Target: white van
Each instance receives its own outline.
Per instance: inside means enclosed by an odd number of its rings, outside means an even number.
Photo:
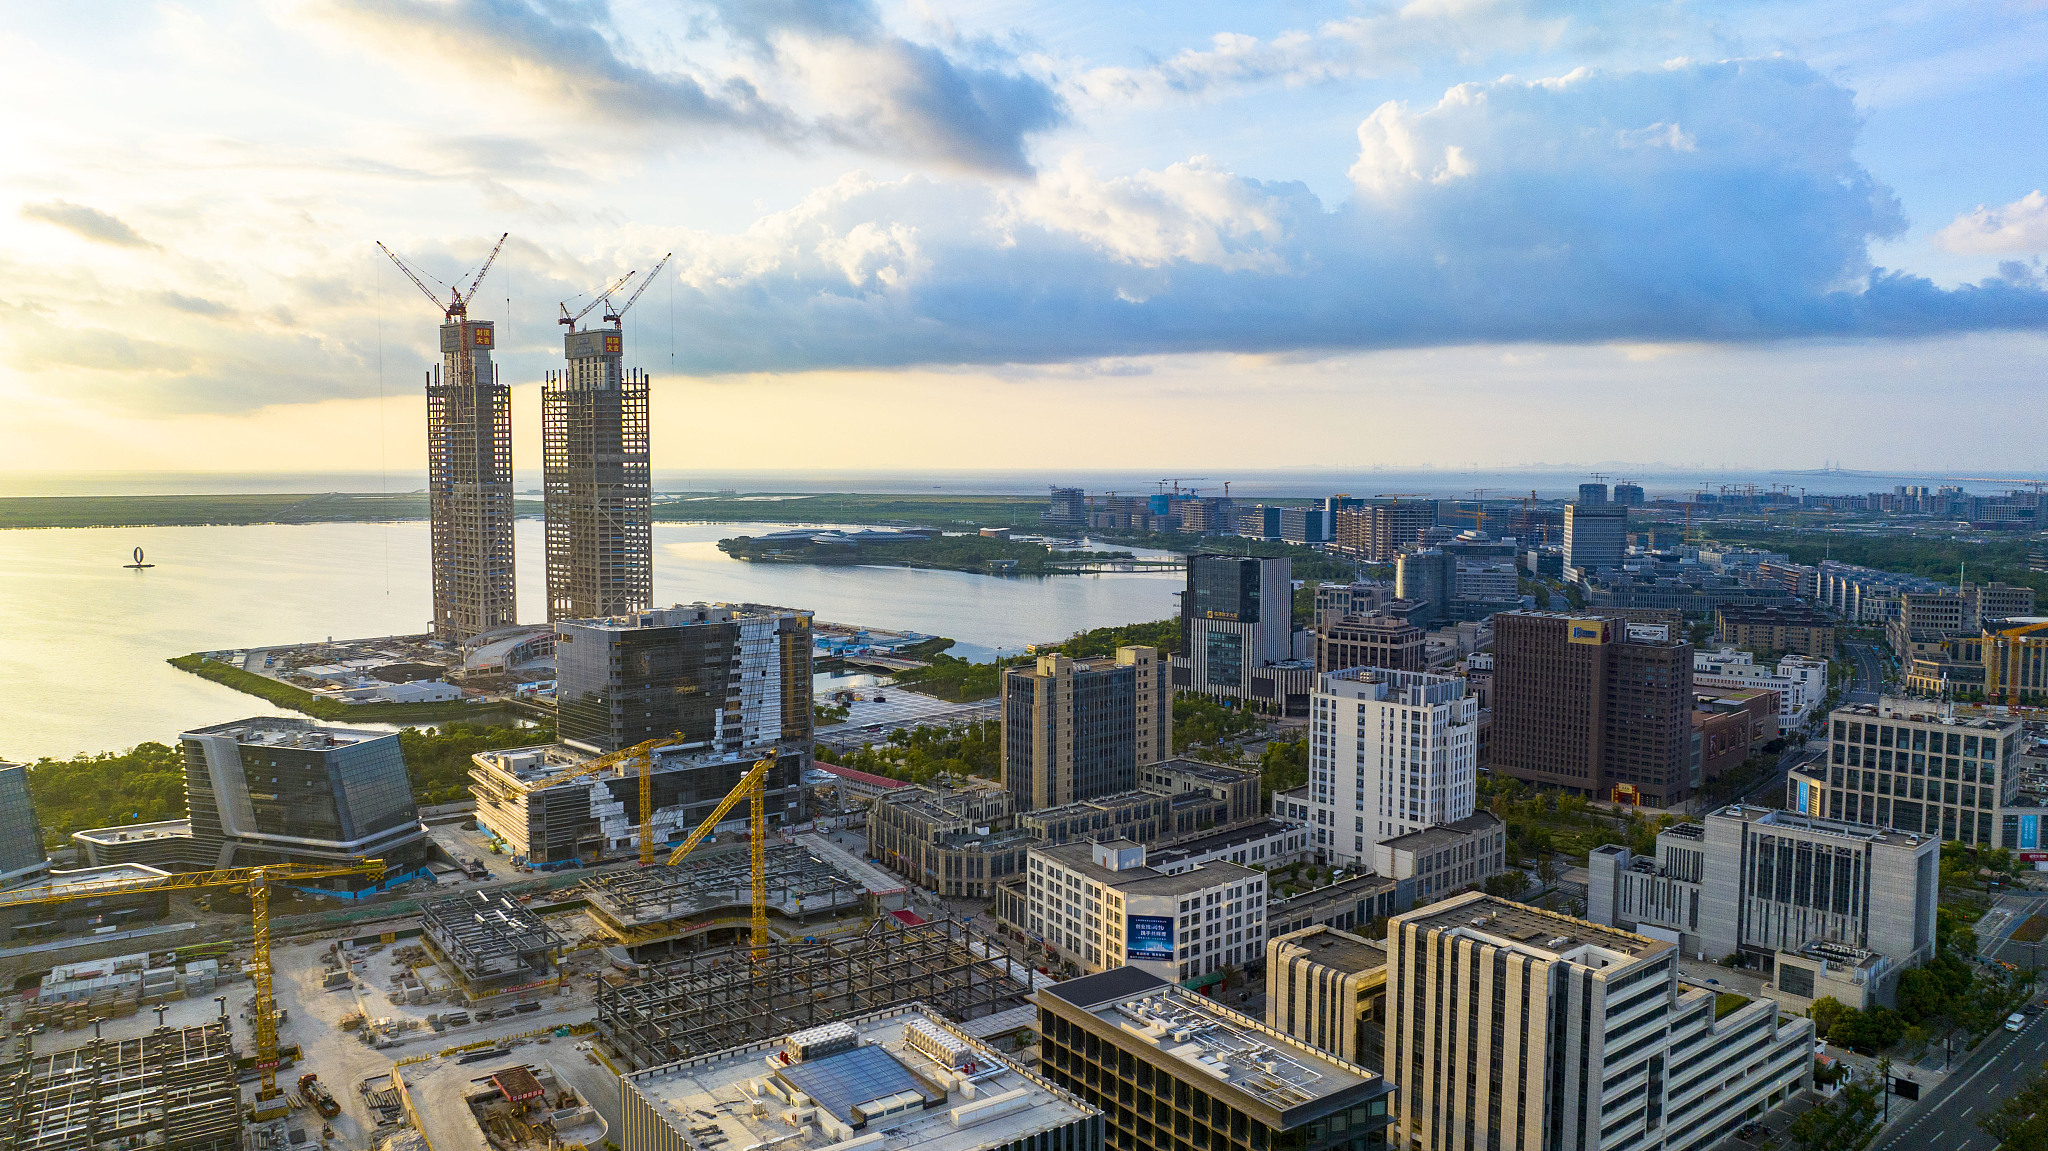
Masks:
[[[2020,1013],[2013,1013],[2008,1016],[2005,1022],[2005,1030],[2012,1032],[2020,1032],[2026,1021],[2026,1017]]]

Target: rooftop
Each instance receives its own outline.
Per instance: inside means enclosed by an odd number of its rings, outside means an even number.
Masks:
[[[691,1151],[773,1146],[785,1151],[812,1151],[852,1139],[891,1151],[970,1151],[1006,1145],[1096,1115],[1095,1108],[1021,1068],[920,1004],[853,1017],[794,1035],[625,1075],[623,1087],[644,1097]]]
[[[136,864],[113,864],[65,871],[61,870],[47,872],[38,877],[8,888],[4,894],[9,897],[18,897],[34,891],[62,892],[74,896],[89,892],[99,887],[126,885],[142,880],[170,877],[169,873],[157,868]]]
[[[1892,705],[1853,704],[1836,708],[1830,716],[1868,717],[1886,720],[1936,724],[1961,728],[1998,731],[2015,730],[2023,726],[2016,720],[1960,715],[1944,717],[1939,711],[1907,711]],[[1905,701],[1890,701],[1894,704]]]
[[[530,786],[540,785],[596,758],[595,754],[575,745],[556,743],[483,751],[472,754],[473,763],[508,776],[519,783]],[[656,748],[653,772],[659,773],[741,761],[749,762],[774,748],[768,746],[737,752],[694,749],[680,745]],[[605,778],[620,778],[637,771],[637,762],[627,762],[614,769],[608,769],[567,782],[590,786]]]
[[[168,837],[189,837],[191,833],[189,819],[166,821],[81,830],[72,833],[72,838],[99,844],[129,843]]]
[[[1485,939],[1498,946],[1552,960],[1563,960],[1597,968],[1629,963],[1676,949],[1673,944],[1485,894],[1471,893],[1451,898],[1399,918],[1401,922]]]
[[[1170,845],[1148,850],[1148,861],[1162,865],[1171,864],[1190,857],[1208,854],[1255,842],[1294,830],[1294,826],[1271,819],[1265,819],[1240,827],[1219,831],[1194,839],[1177,842]]]
[[[564,629],[598,632],[624,632],[654,628],[683,627],[701,624],[729,622],[738,619],[755,619],[794,615],[808,617],[808,613],[785,608],[754,604],[700,603],[678,604],[671,607],[615,616],[559,621],[557,625],[558,634]]]
[[[279,716],[262,716],[190,730],[181,734],[180,738],[229,737],[241,745],[320,750],[340,748],[379,739],[392,738],[394,733],[334,727],[324,727],[308,721]]]
[[[1477,833],[1492,831],[1502,825],[1499,817],[1487,811],[1479,811],[1470,816],[1452,823],[1436,825],[1384,841],[1383,845],[1397,850],[1423,852],[1454,845]]]
[[[1304,951],[1311,963],[1349,973],[1360,973],[1385,968],[1387,959],[1384,947],[1358,936],[1324,925],[1316,925],[1277,937],[1272,941],[1283,946],[1291,945]]]
[[[1383,1083],[1380,1077],[1361,1067],[1338,1060],[1189,991],[1136,968],[1121,968],[1055,985],[1039,994],[1056,997],[1157,1048],[1163,1056],[1180,1060],[1268,1108],[1285,1112],[1356,1088]]]
[[[1169,770],[1177,773],[1220,783],[1240,783],[1250,772],[1245,770],[1186,758],[1174,758],[1140,768],[1141,771],[1150,768]]]
[[[1154,895],[1175,895],[1204,890],[1236,879],[1260,876],[1262,872],[1233,863],[1214,861],[1169,876],[1150,866],[1135,867],[1116,870],[1099,865],[1093,860],[1094,843],[1080,842],[1031,848],[1032,853],[1050,858],[1070,870],[1077,871],[1105,885],[1126,893]]]
[[[1917,848],[1938,838],[1921,833],[1901,831],[1871,825],[1855,824],[1806,816],[1787,811],[1734,804],[1712,812],[1713,817],[1741,820],[1748,823],[1846,839],[1861,843],[1878,843],[1896,847]]]

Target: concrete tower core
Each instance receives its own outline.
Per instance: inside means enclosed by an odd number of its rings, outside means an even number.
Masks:
[[[652,599],[648,381],[644,373],[622,368],[623,334],[618,327],[601,327],[565,334],[566,369],[550,373],[543,386],[543,478],[546,525],[546,565],[549,621],[605,617],[645,611]]]

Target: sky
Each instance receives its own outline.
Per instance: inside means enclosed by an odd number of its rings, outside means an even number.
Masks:
[[[471,312],[497,322],[521,468],[539,458],[539,380],[560,362],[560,308],[674,254],[626,316],[628,362],[650,372],[656,468],[1489,466],[1575,459],[1689,466],[2039,470],[2048,329],[2048,0],[1713,3],[1510,0],[1126,4],[1005,0],[267,0],[131,3],[20,7],[0,29],[0,147],[0,470],[420,470],[425,457],[423,373],[433,360],[439,313],[375,247],[380,240],[434,280],[465,283],[501,233],[511,233]]]

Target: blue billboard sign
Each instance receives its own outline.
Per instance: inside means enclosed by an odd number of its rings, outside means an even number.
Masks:
[[[1809,814],[1809,783],[1804,780],[1798,780],[1796,790],[1796,811],[1801,814]]]
[[[2040,815],[2020,815],[2019,820],[2019,848],[2025,850],[2035,850],[2040,848]]]
[[[1132,960],[1147,960],[1172,961],[1174,957],[1174,940],[1175,920],[1168,916],[1127,916],[1127,959]]]

